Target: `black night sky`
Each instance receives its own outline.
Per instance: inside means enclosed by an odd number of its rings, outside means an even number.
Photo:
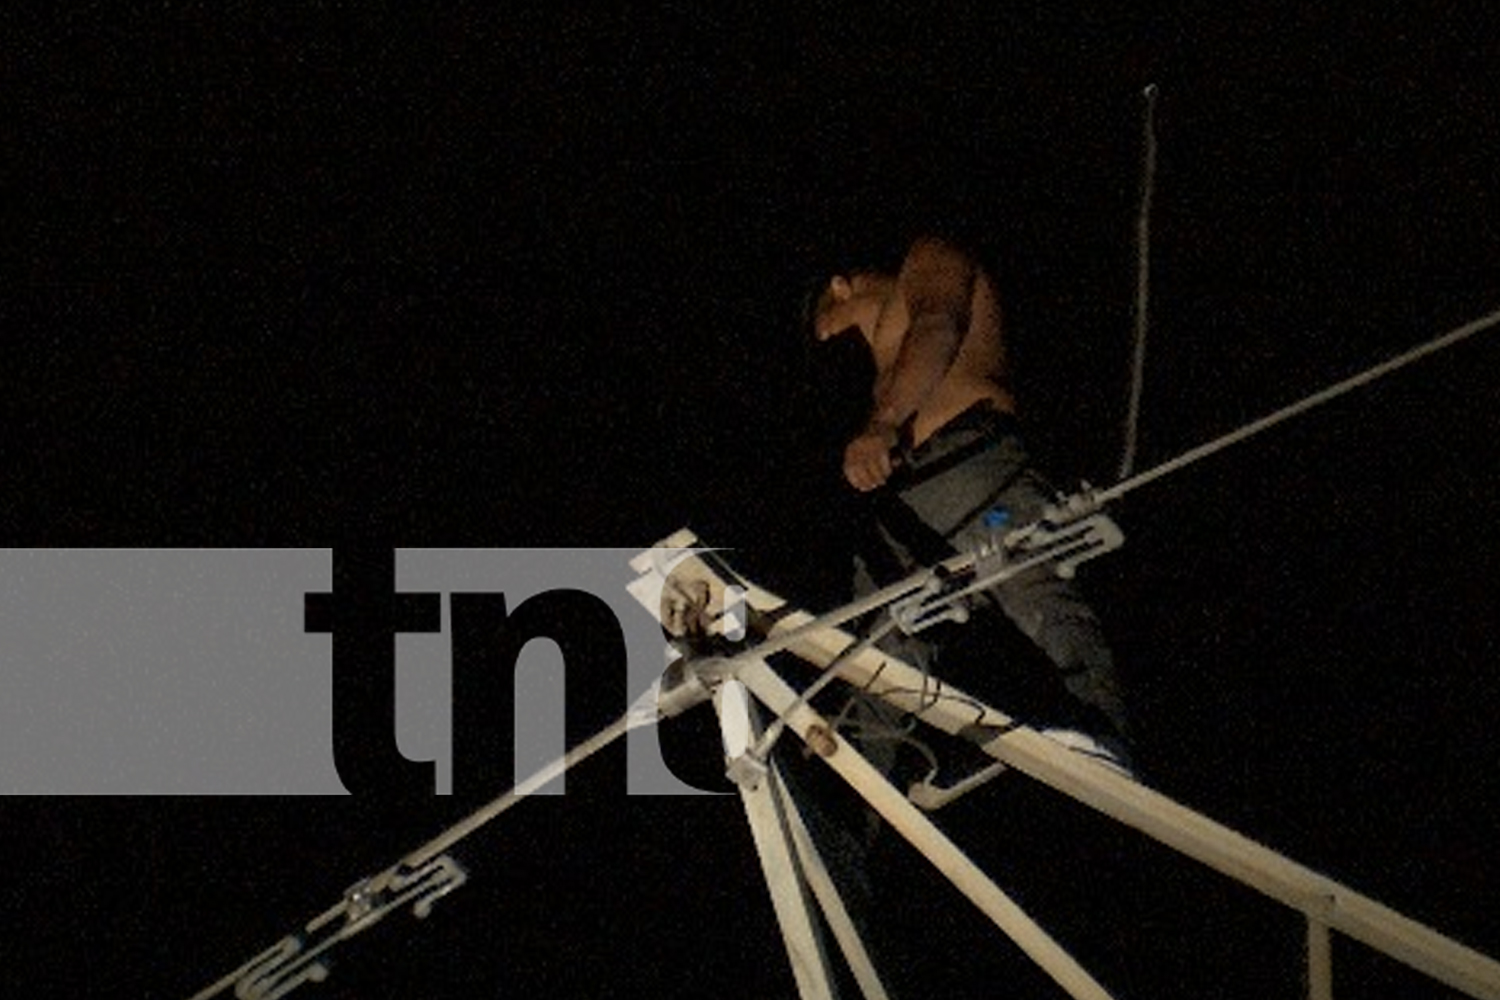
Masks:
[[[859,358],[804,345],[794,325],[800,292],[845,252],[890,251],[925,230],[969,238],[999,275],[1030,441],[1060,484],[1114,482],[1127,400],[1146,85],[1159,87],[1149,347],[1138,467],[1144,469],[1500,307],[1500,59],[1493,15],[1455,4],[1394,4],[1360,15],[1288,3],[1229,15],[1217,4],[1164,4],[1158,13],[951,1],[878,12],[875,5],[599,5],[445,9],[303,4],[287,10],[161,1],[7,16],[6,289],[6,546],[644,546],[689,523],[783,592],[819,600],[854,505],[836,481],[828,427],[858,401]],[[1500,620],[1495,600],[1500,348],[1492,331],[1140,490],[1116,509],[1128,545],[1086,572],[1131,681],[1148,781],[1160,790],[1491,955],[1500,954],[1496,843]],[[584,770],[564,799],[532,803],[463,850],[473,881],[421,924],[395,916],[354,944],[317,996],[792,996],[792,987],[746,828],[734,800],[629,800]],[[7,800],[1,837],[22,892],[11,910],[20,980],[38,995],[187,996],[267,946],[463,812],[467,800],[404,808],[356,799],[40,799]],[[1300,923],[1295,916],[1015,778],[978,794],[944,824],[1120,997],[1297,996]],[[1050,986],[970,909],[893,847],[886,904],[905,996],[1050,996]],[[1357,947],[1339,947],[1340,996],[1447,996]]]

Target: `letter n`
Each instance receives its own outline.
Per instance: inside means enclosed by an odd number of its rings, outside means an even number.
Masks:
[[[627,702],[627,652],[623,631],[613,609],[599,597],[580,590],[556,589],[534,595],[509,612],[504,594],[458,593],[451,594],[453,666],[452,753],[455,794],[464,797],[495,792],[513,784],[515,761],[515,674],[523,648],[534,639],[550,639],[560,648],[564,667],[565,737],[569,748],[577,745],[614,720]],[[586,765],[591,776],[605,778],[601,786],[625,790],[626,763],[623,752],[606,754]]]

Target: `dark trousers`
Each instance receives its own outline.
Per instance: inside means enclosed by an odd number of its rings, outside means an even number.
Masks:
[[[1013,416],[980,404],[956,418],[920,446],[905,453],[897,471],[879,499],[873,541],[856,560],[856,590],[863,593],[961,551],[969,551],[983,543],[995,529],[986,524],[987,514],[1003,510],[1012,528],[1033,522],[1058,495],[1032,466]],[[1076,584],[1039,565],[987,590],[976,604],[974,621],[962,626],[941,626],[909,637],[895,632],[885,645],[888,652],[936,673],[947,647],[956,639],[969,651],[983,645],[972,642],[972,634],[986,629],[985,614],[1002,613],[1036,646],[1056,671],[1074,704],[1054,722],[1084,728],[1122,742],[1128,739],[1128,721],[1114,660],[1098,619]],[[1005,670],[1007,663],[965,664],[964,675],[981,681],[972,693],[983,696],[983,670]],[[964,687],[958,677],[944,677]],[[1044,724],[1055,720],[1024,720]]]

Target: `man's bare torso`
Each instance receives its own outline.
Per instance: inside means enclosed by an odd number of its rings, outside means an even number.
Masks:
[[[953,364],[933,391],[919,407],[913,419],[913,443],[920,444],[951,420],[977,403],[987,401],[1001,412],[1015,412],[1015,400],[1009,387],[1000,303],[992,282],[981,272],[975,278],[970,305],[970,319]],[[871,346],[877,371],[877,387],[890,377],[911,321],[905,299],[897,285],[876,322]]]

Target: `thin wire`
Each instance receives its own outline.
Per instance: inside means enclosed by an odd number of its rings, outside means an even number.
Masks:
[[[1133,472],[1138,443],[1138,435],[1146,353],[1146,339],[1149,321],[1150,258],[1151,218],[1154,194],[1157,152],[1157,143],[1154,126],[1157,85],[1151,84],[1144,89],[1145,104],[1144,143],[1141,199],[1137,224],[1137,277],[1133,357],[1129,400],[1124,435],[1124,450],[1117,480],[1125,480]]]
[[[1095,494],[1095,501],[1102,503],[1117,499],[1135,489],[1227,448],[1270,428],[1428,356],[1443,350],[1500,324],[1500,309],[1456,328],[1432,340],[1326,388],[1218,438],[1205,443],[1136,476]]]
[[[789,716],[799,707],[810,702],[813,697],[837,678],[839,669],[846,661],[868,649],[872,648],[898,625],[893,617],[887,616],[869,633],[839,653],[821,672],[820,676],[798,695],[797,699],[783,711],[778,714],[774,722],[766,729],[753,751],[755,757],[763,759],[779,739],[787,724]]]

